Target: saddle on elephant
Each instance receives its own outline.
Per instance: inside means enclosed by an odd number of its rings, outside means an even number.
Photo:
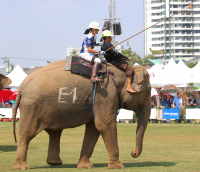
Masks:
[[[71,72],[76,74],[83,75],[89,78],[93,75],[93,73],[92,69],[94,69],[94,66],[95,64],[93,62],[89,62],[80,57],[70,56],[66,58],[66,65],[67,63],[65,70],[67,71],[71,71]],[[103,79],[105,76],[105,75],[107,72],[113,75],[115,73],[107,69],[106,61],[103,61],[99,64],[101,65],[97,68],[95,68],[95,70],[99,70],[93,72],[97,73],[99,78]]]

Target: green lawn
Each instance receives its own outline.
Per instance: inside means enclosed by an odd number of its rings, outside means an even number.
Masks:
[[[200,124],[159,124],[161,123],[154,124],[150,123],[147,128],[144,139],[143,151],[139,158],[133,159],[131,156],[131,152],[135,147],[135,142],[136,124],[118,124],[118,141],[120,152],[120,161],[126,165],[124,169],[115,171],[162,171],[173,172],[181,171],[200,171]],[[107,152],[101,136],[95,148],[91,161],[96,168],[90,169],[77,169],[76,165],[78,161],[84,134],[85,126],[82,126],[77,128],[64,130],[61,139],[61,158],[63,161],[63,165],[57,166],[51,166],[46,164],[46,160],[48,145],[48,137],[47,133],[43,131],[35,138],[30,142],[27,161],[31,169],[29,170],[38,172],[43,171],[88,171],[92,172],[101,171],[114,171],[107,168],[108,158]],[[0,171],[11,171],[14,159],[16,147],[12,132],[12,122],[0,122]]]

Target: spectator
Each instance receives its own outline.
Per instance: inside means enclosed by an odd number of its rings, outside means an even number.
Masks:
[[[181,109],[182,108],[182,98],[180,93],[177,93],[177,97],[174,98],[172,106],[173,108],[178,108]],[[181,120],[180,119],[179,120],[175,120],[176,123],[179,121],[181,123]],[[181,110],[180,110],[180,113],[181,113]],[[181,115],[181,114],[180,115]]]
[[[162,106],[165,106],[166,108],[170,108],[172,103],[171,104],[170,95],[169,93],[166,98],[164,98],[162,102]]]
[[[156,97],[154,96],[151,97],[151,102],[152,108],[156,106],[157,106],[156,99]]]
[[[172,106],[174,108],[181,108],[182,106],[182,98],[180,93],[177,93],[177,97],[174,98]]]
[[[172,97],[174,96],[170,97],[170,102],[172,106],[173,102],[174,97]]]
[[[188,103],[190,107],[191,108],[196,108],[197,104],[197,102],[194,98],[194,96],[190,96],[190,100],[189,98]]]

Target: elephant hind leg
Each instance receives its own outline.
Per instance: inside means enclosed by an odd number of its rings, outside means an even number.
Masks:
[[[91,156],[93,152],[94,148],[95,145],[98,139],[100,134],[97,130],[93,121],[87,124],[86,125],[85,135],[84,138],[82,146],[82,148],[80,156],[79,162],[77,166],[77,168],[92,168],[94,167],[90,161],[89,160],[89,159]]]
[[[16,153],[14,160],[14,164],[12,168],[15,170],[24,170],[29,169],[29,167],[27,163],[26,162],[27,152],[28,146],[33,137],[29,136],[20,135],[19,134],[18,145]]]
[[[51,165],[60,165],[62,164],[62,160],[60,158],[60,139],[62,132],[62,130],[55,131],[47,130],[46,131],[49,135],[49,141],[48,156],[46,162]]]

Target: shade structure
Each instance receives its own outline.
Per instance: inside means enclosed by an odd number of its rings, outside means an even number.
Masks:
[[[147,70],[149,74],[150,79],[151,77],[155,77],[159,75],[163,72],[163,70],[159,64],[157,62],[156,64],[151,67],[153,68],[147,69]]]
[[[162,72],[160,73],[155,77],[150,78],[151,87],[152,86],[156,87],[160,86],[161,87],[167,85],[174,85],[178,87],[189,87],[187,86],[191,83],[194,83],[194,78],[191,76],[190,69],[186,68],[188,67],[183,65],[181,61],[179,65],[177,65],[172,58],[169,62],[166,66]]]
[[[7,89],[4,89],[0,91],[0,102],[8,101],[9,99],[13,94],[13,92]]]
[[[10,88],[14,87],[18,88],[19,86],[27,76],[27,75],[19,65],[17,65],[13,70],[12,72],[7,75],[7,77],[8,77],[10,78],[12,82],[8,87]]]
[[[159,95],[156,89],[155,88],[151,88],[151,97],[154,96],[158,96]]]

